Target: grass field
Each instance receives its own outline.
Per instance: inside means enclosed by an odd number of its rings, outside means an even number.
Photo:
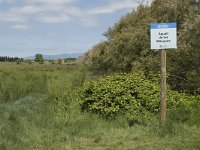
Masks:
[[[122,115],[113,120],[106,120],[94,115],[81,112],[79,107],[77,90],[86,79],[94,78],[87,69],[82,66],[74,65],[30,64],[0,63],[0,150],[66,150],[77,150],[81,149],[90,150],[115,150],[120,149],[129,150],[133,149],[140,150],[146,149],[153,150],[157,149],[176,150],[200,149],[200,117],[199,112],[200,106],[195,107],[190,120],[186,122],[174,122],[173,117],[168,119],[168,124],[164,127],[160,127],[159,123],[159,119],[153,119],[146,124],[130,124]]]

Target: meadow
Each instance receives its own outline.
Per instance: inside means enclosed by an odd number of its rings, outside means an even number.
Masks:
[[[65,65],[48,64],[10,63],[0,63],[0,150],[7,150],[77,150],[81,149],[92,150],[116,150],[147,149],[151,150],[158,149],[170,149],[183,150],[192,149],[196,150],[200,149],[200,112],[200,105],[196,104],[188,121],[181,122],[173,121],[177,116],[182,117],[186,114],[176,114],[168,112],[168,120],[166,126],[162,127],[159,122],[159,115],[145,123],[130,123],[122,114],[113,119],[106,119],[94,114],[81,111],[79,101],[79,97],[78,92],[85,80],[97,79],[86,67],[77,64]]]

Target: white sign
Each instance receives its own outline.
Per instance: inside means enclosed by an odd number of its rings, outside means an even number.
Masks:
[[[162,23],[160,24],[151,24],[151,49],[166,49],[177,48],[177,34],[176,23]]]

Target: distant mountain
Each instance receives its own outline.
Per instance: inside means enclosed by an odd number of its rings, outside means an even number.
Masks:
[[[43,58],[46,60],[53,60],[58,59],[73,58],[78,58],[78,57],[83,55],[83,53],[65,53],[67,54],[63,54],[51,55],[43,55]],[[29,57],[24,57],[24,60],[34,60],[35,58],[35,56],[27,56]]]

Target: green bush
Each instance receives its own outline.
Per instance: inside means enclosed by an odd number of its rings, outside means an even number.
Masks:
[[[200,112],[199,114],[200,106],[200,95],[195,98],[196,99],[195,103],[194,103],[192,108],[193,108],[191,112],[191,116],[189,122],[189,124],[194,125],[194,124],[198,126],[200,126]]]
[[[80,95],[80,100],[81,110],[91,112],[107,118],[113,118],[118,115],[122,114],[134,120],[141,120],[150,118],[159,112],[160,90],[159,85],[149,80],[145,79],[144,74],[135,73],[130,74],[118,74],[111,76],[102,77],[94,81],[89,81],[85,82],[81,90]],[[173,110],[178,111],[178,108],[182,109],[189,113],[191,109],[191,105],[192,101],[190,97],[185,94],[181,94],[170,90],[168,90],[167,103],[167,108]]]

